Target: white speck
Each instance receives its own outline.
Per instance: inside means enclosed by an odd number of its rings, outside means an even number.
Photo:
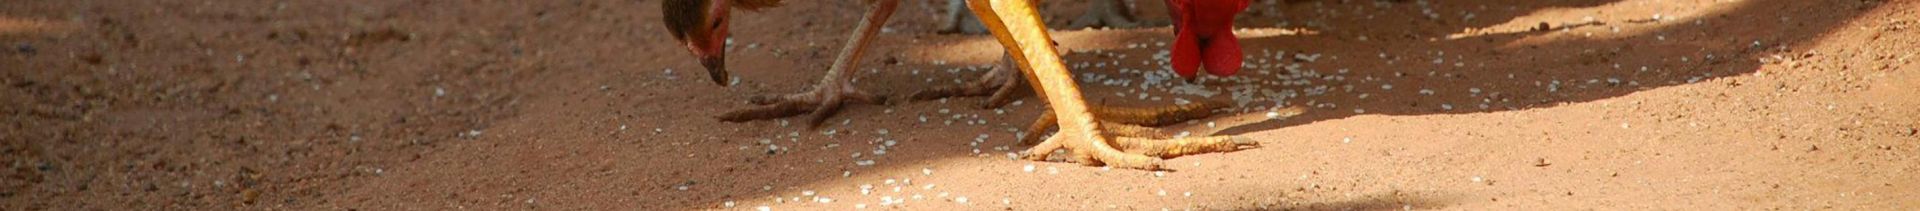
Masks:
[[[737,204],[733,201],[726,201],[722,203],[725,208],[731,208],[735,206]]]
[[[1023,171],[1028,172],[1034,172],[1035,170],[1035,166],[1028,164],[1023,167]]]
[[[1342,143],[1350,143],[1352,142],[1352,138],[1350,137],[1345,137],[1344,139],[1343,137]]]
[[[771,209],[770,207],[766,206],[758,206],[754,209],[760,211],[770,211]]]
[[[961,196],[963,197],[956,197],[954,200],[955,202],[964,204],[969,202],[969,200],[967,197]]]
[[[1390,84],[1384,84],[1380,87],[1384,90],[1390,90],[1394,87]]]
[[[923,168],[922,171],[923,175],[931,175],[932,171],[930,168]],[[932,185],[928,185],[929,189]]]
[[[1269,119],[1278,119],[1280,116],[1279,112],[1271,111],[1269,112],[1267,112],[1266,115]]]
[[[1448,104],[1442,104],[1441,107],[1444,110],[1453,110],[1454,107],[1452,105]]]
[[[1166,175],[1165,171],[1156,171],[1152,173],[1155,177],[1163,177]]]
[[[1187,197],[1191,197],[1193,194],[1193,193],[1189,191],[1187,192],[1183,192],[1183,196]]]
[[[446,91],[445,89],[440,87],[436,87],[434,93],[435,97],[440,97],[446,95]]]
[[[1429,89],[1422,89],[1418,91],[1418,92],[1423,95],[1433,95],[1435,92],[1433,90]]]
[[[857,209],[864,209],[868,206],[867,205],[863,203],[861,204],[856,204],[854,207]]]
[[[1485,181],[1483,177],[1479,176],[1475,176],[1470,179],[1472,182],[1479,183]]]
[[[1166,190],[1162,189],[1157,191],[1156,195],[1160,196],[1164,196],[1168,195]]]
[[[1295,59],[1306,62],[1313,62],[1318,59],[1321,55],[1319,54],[1313,54],[1309,55],[1305,54],[1295,54]]]

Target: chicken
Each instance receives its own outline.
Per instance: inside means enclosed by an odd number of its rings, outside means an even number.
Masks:
[[[1072,160],[1087,165],[1101,165],[1148,170],[1161,169],[1161,159],[1193,154],[1236,151],[1260,146],[1258,142],[1243,137],[1225,136],[1210,136],[1179,138],[1143,127],[1150,123],[1165,123],[1161,120],[1183,118],[1217,108],[1206,103],[1155,109],[1106,108],[1090,107],[1085,101],[1053,46],[1047,31],[1032,4],[1026,0],[968,0],[966,5],[1007,50],[1008,54],[1040,97],[1046,100],[1051,109],[1034,123],[1036,128],[1059,125],[1060,131],[1024,152],[1024,158],[1032,160],[1047,160],[1055,150],[1067,149]],[[1238,0],[1200,2],[1171,0],[1187,10],[1226,8],[1213,3],[1230,3]],[[1223,20],[1213,16],[1183,16],[1191,24],[1206,21],[1225,21],[1222,23],[1202,23],[1208,26],[1231,26],[1231,12]],[[1295,107],[1268,113],[1269,117],[1298,115],[1303,110]],[[1194,38],[1220,39],[1220,35],[1214,34],[1192,33]],[[1201,40],[1202,51],[1215,45],[1220,40]],[[1224,54],[1203,54],[1189,56],[1228,56]],[[1184,27],[1189,30],[1206,28]]]
[[[761,107],[730,112],[717,117],[724,121],[734,122],[787,117],[807,113],[815,114],[807,122],[810,127],[815,127],[838,110],[848,101],[871,104],[882,104],[886,100],[882,97],[866,93],[853,86],[857,64],[870,40],[887,21],[899,4],[898,0],[868,0],[864,2],[871,7],[858,25],[849,42],[843,47],[827,73],[808,91],[776,97],[757,97],[748,101]],[[731,16],[730,9],[737,8],[751,11],[781,6],[781,0],[663,0],[662,5],[664,21],[671,34],[693,54],[700,59],[700,63],[706,68],[712,81],[725,87],[729,78],[725,65],[725,48]]]

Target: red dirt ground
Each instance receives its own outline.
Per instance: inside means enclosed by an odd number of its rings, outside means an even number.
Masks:
[[[1104,209],[1302,210],[1493,209],[1566,210],[1750,210],[1771,209],[1920,210],[1920,34],[1920,0],[1490,0],[1424,1],[1309,0],[1257,4],[1239,23],[1250,60],[1242,76],[1191,87],[1168,81],[1160,46],[1170,38],[1167,27],[1056,32],[1092,102],[1113,105],[1160,105],[1203,100],[1243,101],[1242,113],[1291,104],[1314,107],[1303,116],[1227,130],[1262,141],[1266,148],[1168,159],[1168,173],[1006,159],[1017,133],[1042,107],[1034,98],[998,111],[974,108],[982,98],[851,106],[819,130],[802,130],[797,121],[719,122],[712,115],[745,107],[748,96],[801,91],[820,76],[864,8],[855,1],[796,1],[782,8],[738,14],[730,64],[739,85],[713,86],[694,60],[663,31],[656,0],[477,1],[300,0],[262,1],[90,0],[17,0],[0,3],[0,112],[7,114],[0,130],[0,210],[601,210],[774,209],[1059,210]],[[865,61],[860,88],[896,96],[977,77],[1000,51],[986,35],[934,35],[941,2],[908,0]],[[1080,2],[1055,1],[1046,17],[1061,24],[1080,12]],[[1145,19],[1163,18],[1158,1],[1138,1]]]

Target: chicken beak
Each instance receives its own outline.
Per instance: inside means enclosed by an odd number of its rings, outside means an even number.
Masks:
[[[701,57],[701,63],[706,69],[709,74],[711,80],[719,86],[728,86],[727,80],[729,77],[728,73],[725,68],[724,56],[717,55],[715,56]]]

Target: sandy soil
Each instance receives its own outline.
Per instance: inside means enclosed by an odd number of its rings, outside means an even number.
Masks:
[[[982,98],[851,106],[819,130],[803,130],[798,121],[718,122],[711,116],[742,107],[749,96],[800,91],[821,75],[863,9],[856,1],[804,1],[736,18],[731,65],[739,85],[716,87],[660,25],[656,0],[477,1],[300,0],[265,1],[17,0],[0,3],[0,112],[6,115],[0,130],[0,210],[605,210],[772,209],[1060,210],[1097,209],[1307,210],[1490,209],[1920,210],[1920,55],[1920,0],[1492,0],[1424,1],[1308,0],[1258,4],[1240,20],[1249,63],[1242,75],[1197,86],[1167,81],[1162,45],[1170,39],[1167,27],[1056,32],[1092,102],[1111,105],[1162,105],[1201,100],[1244,101],[1234,112],[1256,112],[1279,105],[1313,107],[1304,116],[1228,130],[1261,141],[1266,148],[1168,159],[1175,171],[1151,172],[1008,159],[1016,133],[1043,107],[1035,98],[996,111],[974,107]],[[977,77],[1000,49],[984,35],[935,35],[940,2],[907,1],[864,63],[860,88],[896,96]],[[1049,20],[1062,23],[1080,12],[1081,2],[1050,1]],[[1157,1],[1139,1],[1145,19],[1164,18]]]

